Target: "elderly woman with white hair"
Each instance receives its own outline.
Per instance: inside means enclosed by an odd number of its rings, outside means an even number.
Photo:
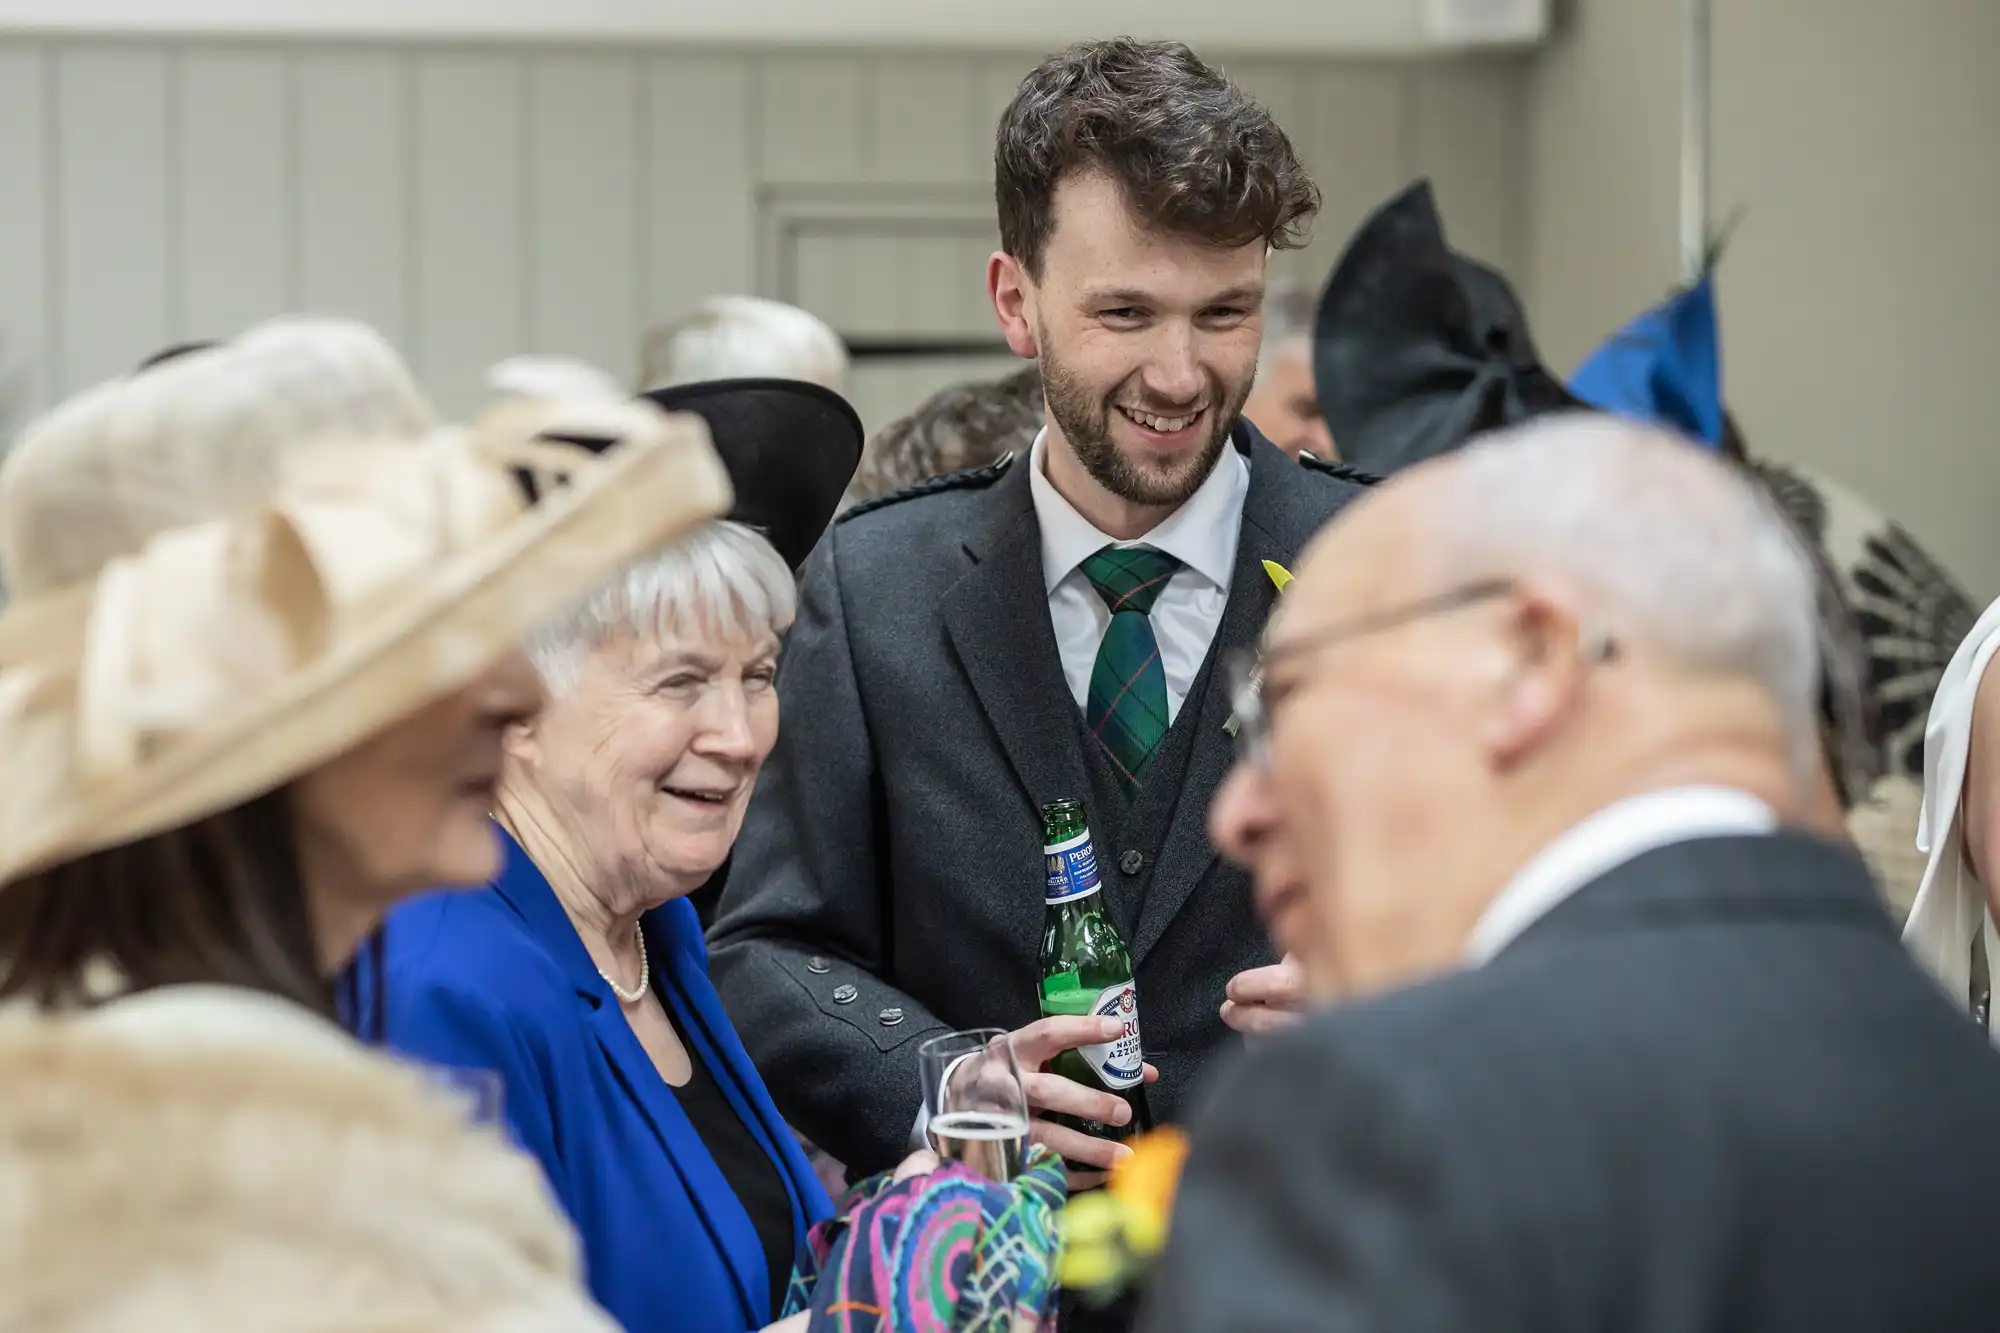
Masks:
[[[831,1205],[736,1035],[708,979],[703,935],[688,897],[723,866],[779,724],[774,678],[781,639],[794,615],[794,571],[814,546],[860,456],[861,426],[842,398],[813,384],[765,381],[694,385],[647,395],[662,406],[704,415],[737,487],[736,519],[707,525],[664,554],[624,571],[531,639],[528,649],[550,698],[540,717],[510,729],[492,816],[506,836],[506,869],[483,891],[419,899],[389,922],[385,997],[390,1044],[436,1063],[496,1072],[508,1128],[540,1162],[581,1236],[593,1294],[627,1329],[738,1333],[768,1324],[781,1310],[796,1253]]]
[[[1318,293],[1307,287],[1289,287],[1268,294],[1264,309],[1264,328],[1255,382],[1241,413],[1291,458],[1306,453],[1327,462],[1338,458],[1327,422],[1321,411],[1314,375],[1313,338]]]

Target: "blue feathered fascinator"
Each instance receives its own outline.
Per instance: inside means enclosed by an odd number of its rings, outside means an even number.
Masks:
[[[1720,447],[1725,433],[1718,320],[1711,269],[1691,286],[1637,317],[1589,356],[1568,383],[1570,391],[1594,408],[1672,429],[1712,449]]]

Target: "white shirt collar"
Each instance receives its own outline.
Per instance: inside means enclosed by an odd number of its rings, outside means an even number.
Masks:
[[[1233,444],[1226,444],[1211,472],[1193,496],[1142,538],[1121,543],[1100,531],[1060,494],[1046,476],[1046,429],[1036,435],[1029,457],[1031,495],[1041,533],[1045,591],[1051,592],[1089,557],[1108,544],[1145,545],[1169,554],[1218,588],[1228,588],[1233,572],[1236,525],[1231,519],[1239,517],[1249,478],[1246,464]]]
[[[1657,848],[1699,838],[1769,833],[1777,827],[1774,813],[1764,802],[1740,790],[1715,786],[1688,786],[1643,794],[1616,802],[1581,821],[1546,845],[1500,890],[1476,924],[1467,943],[1467,960],[1475,966],[1492,960],[1503,949],[1577,891],[1614,868]]]

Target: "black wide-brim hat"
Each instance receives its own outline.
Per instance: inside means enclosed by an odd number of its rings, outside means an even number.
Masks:
[[[1584,406],[1540,362],[1520,302],[1502,274],[1449,248],[1428,180],[1419,180],[1376,210],[1351,239],[1319,301],[1314,336],[1314,378],[1319,401],[1341,461],[1380,476],[1449,451],[1485,431],[1513,425],[1543,414]]]
[[[704,418],[731,480],[737,498],[728,518],[761,531],[795,572],[801,569],[828,526],[859,464],[864,442],[863,426],[853,407],[838,393],[814,383],[774,378],[747,378],[696,382],[649,391],[641,396],[666,410],[692,412]]]

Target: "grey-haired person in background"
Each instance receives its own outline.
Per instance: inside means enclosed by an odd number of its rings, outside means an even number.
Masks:
[[[1329,462],[1337,457],[1336,446],[1321,409],[1314,376],[1312,340],[1318,294],[1307,287],[1291,287],[1270,292],[1265,300],[1263,337],[1254,386],[1242,413],[1280,449],[1295,459],[1302,452]]]
[[[797,306],[750,295],[719,295],[706,299],[694,310],[647,333],[641,347],[640,391],[648,391],[707,381],[746,378],[800,379],[845,395],[850,367],[849,352],[839,335],[820,318]]]
[[[954,384],[932,395],[908,415],[880,430],[869,441],[843,506],[905,488],[924,479],[959,470],[986,466],[1011,453],[1025,453],[1043,426],[1045,410],[1039,367],[1034,363],[1000,378]]]

